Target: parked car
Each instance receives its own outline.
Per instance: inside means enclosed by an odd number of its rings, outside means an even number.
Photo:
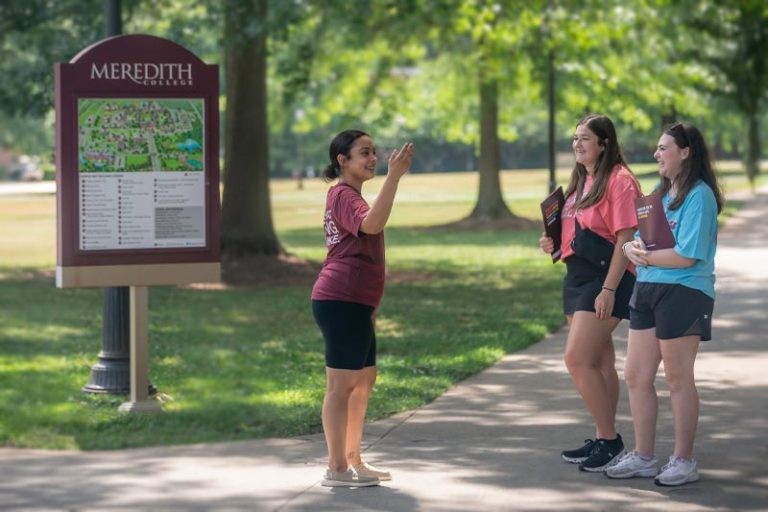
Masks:
[[[23,155],[10,165],[8,174],[10,179],[16,181],[40,181],[43,179],[44,173],[39,164],[39,158]]]

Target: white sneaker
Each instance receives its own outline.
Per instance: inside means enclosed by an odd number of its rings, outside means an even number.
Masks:
[[[699,476],[695,459],[689,461],[674,455],[669,458],[669,462],[663,466],[661,472],[655,479],[655,484],[661,486],[673,486],[682,485],[686,483],[698,481]]]
[[[378,477],[360,475],[351,467],[342,472],[332,470],[331,468],[326,469],[321,485],[329,487],[359,487],[379,485],[380,481]]]
[[[639,455],[636,451],[625,453],[619,462],[605,471],[606,476],[610,478],[620,479],[636,477],[655,477],[658,473],[657,465],[659,460],[654,456],[650,460],[646,460]]]
[[[382,470],[362,460],[360,465],[352,466],[359,475],[364,476],[377,477],[381,481],[388,481],[392,479],[390,472]]]

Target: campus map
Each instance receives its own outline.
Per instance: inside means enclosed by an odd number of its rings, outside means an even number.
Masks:
[[[203,100],[198,98],[186,99],[108,99],[81,98],[78,103],[79,131],[79,172],[203,171],[204,154],[203,139]]]

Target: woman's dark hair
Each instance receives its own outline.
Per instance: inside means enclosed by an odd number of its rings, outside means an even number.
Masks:
[[[723,194],[718,183],[716,174],[711,163],[710,156],[702,134],[695,126],[681,123],[674,123],[666,128],[663,133],[672,137],[679,148],[689,148],[688,157],[682,161],[680,172],[675,179],[676,187],[676,196],[669,206],[671,210],[678,209],[683,203],[687,195],[700,178],[710,187],[716,200],[718,215],[722,210],[724,203]],[[661,177],[658,192],[663,196],[672,188],[672,182],[669,178]]]
[[[596,135],[598,139],[598,144],[604,148],[602,152],[595,163],[594,178],[593,184],[588,193],[582,197],[583,190],[587,175],[586,167],[582,164],[577,162],[572,172],[565,196],[567,197],[575,191],[577,192],[577,200],[573,208],[584,208],[594,205],[602,199],[606,191],[610,174],[616,165],[620,164],[629,169],[620,149],[614,125],[608,117],[600,114],[588,114],[578,122],[577,127],[583,125]]]
[[[368,136],[368,134],[359,130],[345,130],[336,135],[331,142],[329,149],[330,164],[324,170],[322,176],[325,181],[331,181],[339,177],[340,171],[337,157],[340,153],[349,159],[351,149],[355,141],[362,136]]]

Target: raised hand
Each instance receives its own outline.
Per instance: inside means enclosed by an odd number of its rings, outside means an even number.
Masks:
[[[399,178],[409,171],[412,161],[414,153],[414,147],[412,143],[405,143],[403,147],[399,150],[395,149],[390,156],[388,162],[388,176]]]

